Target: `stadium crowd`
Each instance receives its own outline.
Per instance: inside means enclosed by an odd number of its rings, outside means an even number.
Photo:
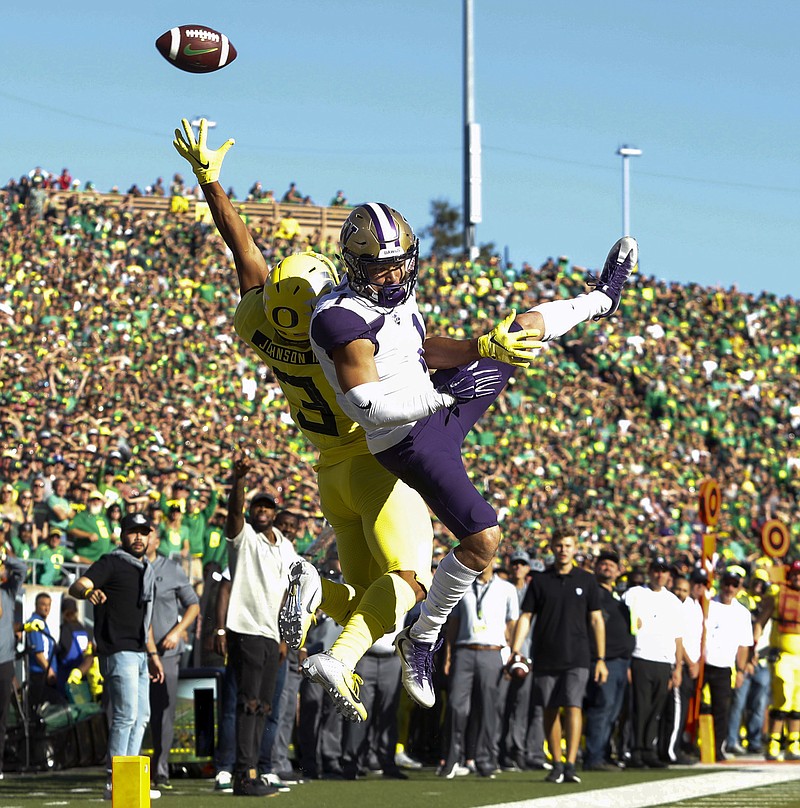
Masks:
[[[270,490],[277,509],[292,517],[295,549],[329,570],[334,551],[319,510],[311,454],[291,420],[276,380],[234,337],[230,318],[239,298],[231,283],[231,258],[211,225],[174,214],[138,214],[128,199],[72,196],[62,212],[48,207],[48,197],[8,187],[0,214],[0,557],[26,562],[25,580],[47,587],[69,585],[76,574],[117,545],[125,515],[142,511],[152,523],[162,554],[180,559],[190,582],[208,602],[209,572],[226,566],[223,505],[236,449],[247,448],[255,464],[246,481],[249,491]],[[800,462],[794,433],[800,427],[798,303],[791,298],[664,282],[641,275],[624,293],[619,317],[599,327],[591,323],[547,350],[535,366],[518,376],[477,428],[463,450],[473,478],[500,512],[504,539],[494,567],[511,578],[515,555],[535,571],[551,559],[550,537],[571,535],[576,541],[575,563],[591,571],[604,551],[619,554],[621,590],[651,571],[652,559],[666,559],[672,586],[694,570],[705,529],[698,516],[697,487],[706,476],[718,481],[723,495],[717,534],[722,570],[739,564],[742,585],[771,564],[760,548],[760,525],[773,518],[786,523],[796,548]],[[459,338],[480,333],[508,311],[581,292],[585,271],[562,258],[517,268],[443,261],[422,262],[418,296],[430,327]],[[319,235],[286,237],[256,219],[248,222],[270,264],[305,245],[332,255],[336,246]],[[399,722],[400,740],[427,763],[448,756],[436,740],[438,721],[429,715]],[[345,760],[334,750],[318,749],[303,767],[307,776],[356,774],[364,761]],[[502,760],[500,739],[495,764],[545,766],[543,753]],[[446,531],[436,522],[437,558],[451,545]],[[202,612],[194,642],[200,650],[209,620]],[[321,705],[314,720],[335,724],[339,718]],[[341,739],[343,732],[331,730],[319,738]],[[415,764],[401,749],[401,763]]]

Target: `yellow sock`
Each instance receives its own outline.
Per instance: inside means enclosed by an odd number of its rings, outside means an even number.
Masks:
[[[357,607],[365,592],[363,588],[332,581],[322,577],[321,581],[322,589],[322,598],[321,609],[341,625],[345,625]]]
[[[331,654],[352,670],[370,646],[395,625],[416,604],[416,595],[411,586],[398,575],[388,573],[383,575],[371,584],[362,597],[359,604],[330,650]]]

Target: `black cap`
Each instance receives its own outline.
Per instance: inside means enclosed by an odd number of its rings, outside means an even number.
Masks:
[[[691,573],[690,578],[690,582],[694,584],[701,584],[708,585],[709,579],[708,573],[705,569],[699,568],[695,568]]]
[[[260,503],[265,503],[274,508],[276,504],[275,498],[270,494],[266,492],[260,492],[255,494],[251,500],[249,506],[251,508]]]
[[[652,558],[649,566],[650,570],[662,570],[669,571],[671,566],[667,560],[662,556],[659,555]]]
[[[121,525],[121,531],[123,534],[128,533],[133,533],[148,534],[151,529],[151,523],[149,518],[143,513],[137,512],[126,515],[122,520]]]
[[[605,549],[599,552],[596,561],[610,560],[614,562],[619,565],[620,563],[620,558],[619,554],[615,551],[610,549]]]

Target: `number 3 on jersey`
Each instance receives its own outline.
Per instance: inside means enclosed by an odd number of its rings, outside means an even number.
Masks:
[[[282,386],[286,384],[303,391],[309,400],[300,399],[297,418],[299,424],[303,429],[320,434],[332,436],[338,436],[335,414],[311,377],[305,376],[296,376],[284,373],[273,367],[273,371]]]

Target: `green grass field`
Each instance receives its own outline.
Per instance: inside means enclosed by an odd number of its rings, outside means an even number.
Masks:
[[[659,796],[662,804],[669,804],[676,790],[669,782],[680,778],[684,780],[713,771],[717,783],[724,785],[726,774],[720,767],[712,770],[695,767],[690,769],[604,773],[581,773],[582,784],[554,785],[543,782],[544,772],[502,773],[492,780],[469,776],[446,781],[436,776],[432,770],[411,773],[408,781],[385,780],[375,775],[354,782],[340,781],[313,781],[292,787],[291,792],[279,794],[270,805],[297,806],[321,808],[406,808],[410,805],[432,804],[439,808],[464,808],[545,799],[548,803],[556,796],[560,805],[572,804],[587,808],[591,804],[606,804],[618,808],[640,804],[656,805],[648,800]],[[0,807],[7,808],[30,806],[76,806],[102,802],[103,772],[99,770],[80,770],[51,774],[8,775],[0,785]],[[218,808],[222,802],[241,801],[229,793],[214,793],[212,780],[175,779],[172,790],[164,793],[157,806],[190,806],[194,808]],[[781,802],[778,794],[765,797],[765,801],[753,801],[754,795],[764,789],[749,789],[746,802],[729,802],[718,795],[708,802],[693,800],[676,803],[687,808],[691,805],[723,806],[745,804],[752,808],[768,804],[777,808],[800,808],[800,783],[784,784],[784,797],[794,795],[794,802]],[[580,792],[651,783],[653,788],[635,790],[650,797],[643,803],[633,794],[627,799],[613,799],[611,793],[600,803],[577,797]]]
[[[458,808],[527,800],[614,786],[669,779],[690,774],[694,771],[586,773],[580,785],[554,785],[542,782],[545,772],[502,773],[492,780],[469,776],[445,780],[436,776],[432,769],[409,773],[409,781],[385,780],[379,776],[371,776],[354,782],[326,780],[311,781],[293,787],[289,793],[281,793],[269,804],[321,808],[367,808],[435,804],[436,808]],[[98,769],[49,774],[9,775],[0,784],[0,807],[9,808],[16,806],[78,806],[94,800],[101,801],[104,774]],[[213,780],[172,780],[173,790],[164,792],[157,806],[190,806],[194,808],[218,808],[221,802],[242,800],[229,793],[213,792]]]

